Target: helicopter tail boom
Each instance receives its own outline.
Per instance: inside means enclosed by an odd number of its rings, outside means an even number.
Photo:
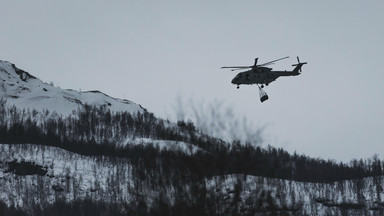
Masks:
[[[291,65],[293,66],[297,66],[293,69],[292,73],[293,72],[296,74],[300,74],[301,72],[301,67],[305,64],[307,64],[307,62],[303,62],[301,63],[299,59],[299,57],[297,57],[298,63],[296,64]]]

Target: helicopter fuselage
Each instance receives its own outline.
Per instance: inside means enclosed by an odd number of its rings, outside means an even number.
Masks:
[[[276,80],[278,77],[283,76],[296,76],[300,74],[298,71],[272,71],[272,68],[264,67],[258,67],[256,70],[252,69],[247,71],[238,73],[232,81],[232,84],[240,85],[244,84],[246,85],[259,84],[263,85],[263,84],[267,85],[272,82]]]

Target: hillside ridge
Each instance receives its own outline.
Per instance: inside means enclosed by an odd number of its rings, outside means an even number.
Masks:
[[[143,112],[147,111],[142,106],[126,99],[121,99],[112,97],[98,90],[95,90],[80,92],[70,89],[63,89],[56,87],[51,84],[45,83],[38,78],[21,69],[17,68],[15,64],[5,61],[0,60],[0,97],[4,97],[10,105],[14,105],[21,109],[34,109],[38,111],[50,110],[49,111],[64,115],[70,115],[73,111],[86,104],[93,106],[103,106],[113,111],[126,111],[132,113]]]

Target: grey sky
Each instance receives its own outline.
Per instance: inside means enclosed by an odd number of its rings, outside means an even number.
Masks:
[[[347,161],[353,158],[365,158],[377,153],[383,158],[384,144],[384,86],[383,54],[384,46],[384,1],[181,1],[26,1],[0,1],[1,32],[0,37],[1,59],[9,61],[47,82],[51,81],[63,88],[90,90],[97,89],[115,97],[126,98],[141,104],[157,115],[164,116],[172,112],[172,107],[178,94],[208,101],[218,99],[234,105],[236,112],[261,126],[267,125],[265,143],[312,156]],[[280,78],[265,89],[271,99],[261,104],[259,100],[257,86],[242,86],[239,90],[229,82],[236,73],[218,69],[226,65],[251,65],[255,57],[259,57],[259,63],[270,61],[288,55],[292,58],[273,65],[275,69],[291,69],[297,55],[309,64],[303,66],[303,75],[296,77]]]

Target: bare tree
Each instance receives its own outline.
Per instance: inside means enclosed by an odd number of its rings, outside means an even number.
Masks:
[[[256,127],[244,116],[242,117],[236,114],[233,107],[229,105],[222,100],[214,100],[206,103],[204,100],[195,100],[191,98],[186,101],[179,95],[176,100],[176,105],[173,106],[174,112],[178,121],[194,122],[198,130],[205,134],[222,139],[229,142],[239,141],[243,144],[260,145],[262,142],[262,132],[264,131],[264,127]]]

